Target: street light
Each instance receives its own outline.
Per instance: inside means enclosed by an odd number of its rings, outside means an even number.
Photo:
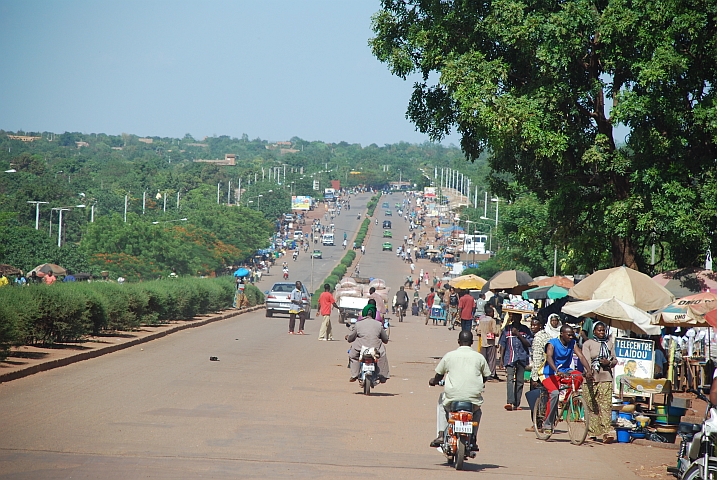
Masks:
[[[42,204],[46,204],[50,202],[32,201],[27,201],[27,203],[36,205],[36,227],[35,225],[36,230],[39,230],[39,205]]]
[[[181,219],[170,220],[164,221],[153,221],[152,224],[155,225],[162,223],[166,223],[183,221],[187,221],[189,219],[185,218],[181,218]]]
[[[5,170],[4,173],[15,173],[18,171],[15,169],[8,169],[10,170]]]
[[[257,197],[257,210],[261,209],[260,208],[260,201],[259,199],[264,196],[262,195],[264,194],[259,194]]]
[[[63,211],[69,211],[73,208],[85,208],[87,205],[81,204],[77,205],[68,207],[58,207],[51,209],[59,211],[58,228],[58,247],[61,247],[62,229],[62,221]]]
[[[497,197],[493,197],[492,199],[491,197],[491,202],[495,202],[496,204],[496,208],[495,225],[497,228],[498,224],[498,210],[499,200]],[[484,220],[491,220],[491,219],[484,215],[484,216],[479,217]]]

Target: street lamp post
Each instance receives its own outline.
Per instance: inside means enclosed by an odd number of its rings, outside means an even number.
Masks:
[[[498,197],[494,197],[490,199],[492,200],[491,201],[496,203],[496,207],[495,224],[496,228],[498,225],[498,211],[499,199]],[[484,220],[491,220],[484,214],[484,216],[479,217]],[[486,210],[487,208],[487,201],[486,203]],[[486,200],[487,198],[487,192],[486,194]]]
[[[27,203],[31,204],[35,204],[36,208],[36,222],[35,229],[39,231],[39,205],[42,204],[46,204],[50,202],[32,201],[27,201]]]
[[[189,219],[185,218],[181,218],[181,219],[170,220],[164,221],[153,221],[152,224],[155,225],[162,223],[166,223],[183,221],[187,221]]]
[[[85,208],[87,205],[82,204],[72,207],[58,207],[51,209],[59,211],[58,226],[58,244],[57,242],[58,247],[61,247],[62,233],[62,223],[63,211],[69,211],[73,208]]]

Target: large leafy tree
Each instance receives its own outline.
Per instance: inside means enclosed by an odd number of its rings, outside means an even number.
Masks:
[[[420,130],[437,140],[455,127],[461,136],[461,147],[469,161],[490,150],[491,182],[494,191],[509,197],[525,187],[547,203],[550,215],[547,229],[563,246],[610,251],[611,264],[644,267],[646,246],[655,241],[667,241],[673,259],[683,264],[696,263],[716,226],[714,163],[717,153],[717,108],[715,101],[717,42],[717,3],[712,1],[582,0],[552,1],[382,0],[382,9],[373,18],[374,39],[369,40],[375,56],[403,79],[416,72],[423,78],[415,84],[407,114]],[[615,139],[615,126],[622,123],[631,131],[623,146]],[[602,255],[584,251],[596,260]]]

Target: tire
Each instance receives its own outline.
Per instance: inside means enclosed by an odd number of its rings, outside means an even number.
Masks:
[[[370,395],[371,385],[371,380],[368,376],[364,376],[363,388],[363,392],[366,396]]]
[[[572,395],[569,402],[566,406],[566,420],[571,444],[575,445],[579,445],[583,444],[587,436],[590,418],[589,411],[586,399],[579,395]]]
[[[272,317],[273,315],[273,311],[269,309],[266,309],[265,316],[268,317]]]
[[[466,450],[465,444],[459,437],[457,445],[457,450],[455,458],[455,470],[462,470],[463,468]]]
[[[701,472],[702,474],[702,465],[695,464],[690,467],[682,478],[682,480],[697,480],[702,479]],[[713,463],[709,463],[709,472],[713,478],[717,477],[717,464]]]
[[[546,393],[542,392],[538,398],[534,406],[533,413],[533,424],[534,432],[537,438],[541,440],[547,440],[550,436],[542,432],[542,428],[543,422],[545,418],[546,412]]]

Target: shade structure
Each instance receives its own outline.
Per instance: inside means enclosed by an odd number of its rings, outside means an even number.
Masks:
[[[0,273],[4,274],[5,275],[19,275],[21,274],[21,270],[13,266],[6,264],[0,264]]]
[[[609,299],[614,297],[623,302],[645,311],[657,310],[671,303],[675,298],[673,294],[646,275],[635,270],[622,266],[595,272],[569,290],[569,296],[581,300]]]
[[[59,265],[49,263],[45,263],[34,268],[30,273],[30,275],[33,271],[39,274],[40,273],[46,274],[52,271],[54,275],[66,275],[66,271],[63,267],[57,266]]]
[[[499,271],[489,279],[481,290],[485,293],[489,290],[499,291],[497,290],[507,290],[518,293],[534,286],[532,283],[533,279],[529,274],[523,271],[515,270]]]
[[[479,290],[485,285],[487,281],[481,277],[473,274],[470,274],[457,277],[453,279],[448,284],[453,287],[458,289],[469,290]]]
[[[717,292],[717,273],[710,270],[705,270],[698,268],[684,268],[661,273],[653,277],[654,281],[663,286],[669,291],[679,298],[710,290]]]
[[[685,297],[678,299],[656,312],[653,316],[653,323],[657,325],[675,327],[707,326],[704,316],[709,312],[717,308],[717,294],[709,292],[705,292]]]
[[[615,297],[607,299],[599,299],[582,301],[570,302],[563,306],[562,311],[563,312],[576,317],[595,317],[599,320],[604,321],[609,325],[615,328],[651,335],[659,335],[661,330],[659,326],[651,324],[652,318],[650,314],[634,306],[628,304]]]
[[[247,269],[242,267],[236,270],[233,275],[236,277],[244,277],[249,275],[250,273],[251,272]]]
[[[533,283],[538,286],[549,286],[556,285],[563,288],[567,289],[572,288],[574,284],[573,280],[563,276],[553,276],[534,281]]]
[[[554,285],[549,286],[542,286],[528,289],[522,292],[522,297],[527,300],[534,299],[532,300],[547,299],[554,299],[552,300],[563,298],[568,296],[568,289]]]

